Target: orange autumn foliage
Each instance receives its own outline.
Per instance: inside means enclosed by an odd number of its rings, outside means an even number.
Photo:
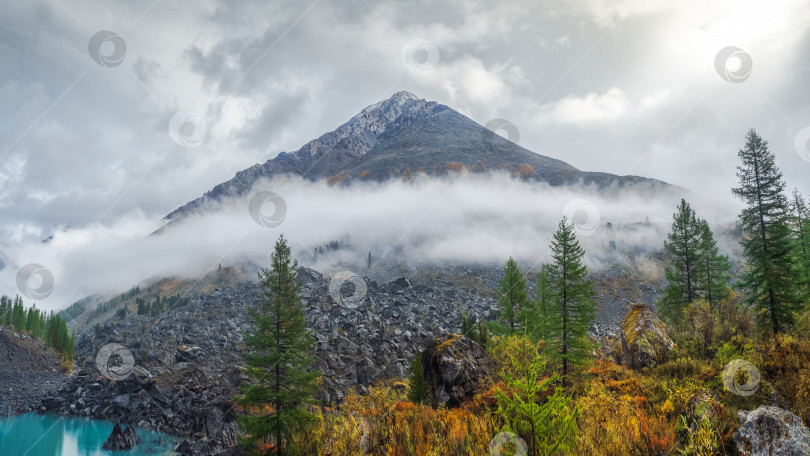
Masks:
[[[392,384],[383,383],[368,389],[368,393],[362,396],[353,391],[348,394],[339,413],[325,414],[320,415],[320,425],[314,435],[322,444],[318,454],[325,455],[381,454],[401,456],[480,455],[489,453],[489,445],[495,431],[488,414],[479,409],[481,401],[474,401],[466,407],[453,409],[437,409],[408,402]]]
[[[585,454],[614,455],[619,456],[640,454],[649,455],[662,455],[669,454],[676,444],[675,424],[649,406],[638,374],[606,360],[597,360],[589,372],[597,376],[589,384],[585,392],[578,399],[580,414],[578,419],[579,431],[576,447],[576,454]]]

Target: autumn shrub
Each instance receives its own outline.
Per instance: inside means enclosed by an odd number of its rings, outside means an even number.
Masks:
[[[717,318],[708,301],[702,297],[697,301],[692,303],[685,308],[683,314],[685,330],[683,334],[688,345],[696,355],[705,356],[711,346]]]
[[[301,454],[335,455],[358,456],[365,454],[362,448],[362,437],[364,430],[362,423],[354,415],[344,412],[337,412],[327,409],[323,409],[316,413],[317,425],[310,434],[301,436],[294,442],[295,446],[300,449]]]
[[[444,409],[436,410],[428,406],[417,405],[410,402],[397,402],[389,409],[386,422],[389,435],[384,454],[399,456],[431,456],[450,455],[455,456],[488,454],[493,432],[492,423],[487,414],[476,414],[466,408]]]
[[[790,403],[792,411],[798,415],[806,424],[810,423],[810,366],[807,362],[810,357],[810,341],[790,336],[780,336],[774,339],[760,343],[753,355],[755,365],[761,366],[761,375],[763,383],[768,382],[777,393]]]
[[[380,454],[402,456],[476,455],[487,454],[494,430],[488,407],[480,397],[460,409],[435,409],[408,401],[404,392],[393,379],[368,388],[366,394],[362,395],[353,390],[349,392],[339,412],[323,413],[319,414],[319,427],[312,439],[319,441],[319,450],[317,454],[330,455]]]
[[[660,409],[661,414],[677,420],[677,425],[676,429],[681,443],[677,454],[706,456],[727,454],[726,446],[731,444],[731,433],[732,425],[725,407],[709,389],[689,381],[683,382],[672,380],[667,385],[669,396]]]
[[[755,333],[755,324],[751,310],[742,303],[742,297],[730,289],[728,296],[718,302],[716,311],[717,317],[717,321],[714,332],[715,342],[719,345],[732,340],[735,336],[739,335],[746,338],[750,335]]]
[[[687,356],[681,356],[654,367],[651,371],[653,375],[663,379],[676,379],[680,380],[691,379],[697,382],[708,382],[718,377],[718,369],[716,364],[704,359]]]
[[[592,382],[587,394],[579,398],[577,402],[579,408],[578,425],[579,432],[577,437],[575,454],[615,456],[638,455],[665,455],[671,451],[675,443],[675,426],[664,417],[648,411],[645,397],[612,392],[599,382]]]
[[[719,347],[715,356],[715,360],[722,365],[725,365],[735,359],[750,360],[754,347],[753,341],[746,337],[740,334],[736,334],[730,338],[727,342],[725,342]]]

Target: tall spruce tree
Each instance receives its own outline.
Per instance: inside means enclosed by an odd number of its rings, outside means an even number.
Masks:
[[[742,227],[748,238],[742,241],[744,254],[748,267],[741,279],[740,286],[748,291],[744,300],[757,309],[757,322],[761,329],[775,335],[784,331],[794,322],[793,312],[802,304],[798,286],[801,281],[800,272],[796,264],[795,244],[788,222],[788,202],[784,193],[785,185],[782,174],[776,165],[774,155],[770,152],[767,142],[752,129],[747,133],[745,145],[738,153],[741,162],[736,169],[740,186],[731,190],[733,194],[742,199],[746,206],[739,215]]]
[[[683,312],[687,305],[699,297],[699,282],[704,275],[703,268],[699,252],[702,230],[700,222],[691,206],[682,198],[673,216],[672,228],[665,241],[665,249],[669,257],[670,264],[665,271],[667,282],[660,305],[662,314],[666,320],[677,326],[681,324]]]
[[[303,432],[317,420],[305,407],[313,402],[313,395],[317,389],[316,380],[320,373],[310,369],[313,361],[312,351],[314,343],[312,332],[306,329],[305,315],[299,294],[300,284],[295,280],[299,265],[291,257],[291,251],[282,234],[276,242],[270,268],[264,268],[259,274],[260,297],[256,303],[257,310],[250,311],[256,326],[245,336],[245,343],[249,350],[245,353],[247,385],[242,388],[243,394],[236,398],[236,402],[245,407],[247,413],[239,418],[239,422],[246,434],[241,440],[247,451],[253,454],[265,454],[270,447],[274,455],[295,454],[296,449],[287,444],[295,432]]]
[[[698,277],[698,287],[705,297],[711,308],[717,308],[717,304],[728,296],[728,283],[730,279],[729,271],[731,267],[730,261],[727,256],[720,254],[712,232],[708,224],[705,220],[699,220],[700,232],[699,242],[697,248],[699,257],[702,264],[702,276]]]
[[[501,312],[501,325],[498,329],[503,333],[510,335],[515,334],[518,328],[519,321],[517,316],[521,309],[525,308],[528,302],[526,286],[526,280],[514,259],[510,257],[506,264],[504,271],[504,276],[500,282],[497,292],[497,298]]]
[[[562,363],[562,383],[566,383],[570,369],[574,366],[587,364],[593,347],[588,337],[588,329],[595,317],[595,305],[593,299],[593,283],[586,279],[587,269],[582,263],[584,251],[577,242],[574,225],[568,222],[567,218],[563,216],[553,237],[551,248],[554,261],[549,265],[548,272],[552,290],[552,298],[555,309],[544,324],[547,328],[549,353]]]
[[[805,298],[810,297],[810,208],[797,188],[795,187],[790,199],[790,205],[792,222],[791,224],[794,229],[797,242],[797,252],[800,258],[799,262],[804,288]]]

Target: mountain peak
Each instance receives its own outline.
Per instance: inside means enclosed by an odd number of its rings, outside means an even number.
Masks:
[[[400,91],[395,93],[389,98],[392,100],[406,100],[410,99],[415,100],[419,100],[421,99],[411,92],[407,91]]]
[[[400,91],[385,99],[367,107],[336,129],[306,143],[297,152],[280,154],[275,158],[238,172],[234,178],[216,186],[204,195],[170,213],[165,219],[173,220],[196,209],[207,202],[245,195],[259,179],[289,173],[313,180],[323,179],[331,184],[368,180],[408,179],[419,174],[437,176],[462,170],[484,173],[494,171],[507,172],[521,178],[541,181],[553,186],[579,183],[594,184],[601,188],[643,181],[658,185],[662,182],[629,176],[617,176],[605,173],[584,172],[560,160],[537,154],[495,135],[484,127],[449,107],[423,99],[408,91]]]
[[[368,106],[352,119],[353,120],[364,117],[368,117],[369,113],[375,113],[382,115],[388,113],[389,120],[393,120],[390,114],[392,110],[398,116],[405,112],[411,112],[420,110],[430,103],[408,91],[400,91],[395,93],[390,97]]]

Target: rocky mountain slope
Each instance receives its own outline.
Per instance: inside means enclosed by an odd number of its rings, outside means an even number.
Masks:
[[[0,416],[6,416],[28,412],[36,409],[42,397],[54,391],[64,380],[59,359],[55,351],[46,349],[41,341],[8,327],[0,326]]]
[[[203,454],[215,454],[233,446],[235,427],[230,398],[239,393],[244,345],[242,340],[251,323],[248,311],[258,297],[258,288],[254,283],[246,282],[234,287],[218,289],[195,300],[181,308],[168,311],[158,316],[130,315],[120,320],[112,320],[102,327],[85,327],[76,344],[76,363],[79,370],[61,390],[42,401],[42,411],[112,419],[185,437],[190,448]],[[469,314],[494,319],[496,306],[493,299],[459,288],[439,279],[413,285],[405,277],[383,285],[367,278],[367,295],[358,305],[335,302],[327,279],[315,270],[302,268],[299,274],[308,328],[313,330],[315,341],[315,367],[322,371],[323,385],[320,398],[323,404],[339,404],[351,387],[362,391],[373,383],[386,378],[407,376],[411,359],[432,339],[443,332],[457,331],[461,323],[461,307],[467,307]],[[121,344],[132,353],[136,369],[124,381],[112,381],[101,374],[95,358],[100,349],[110,343]]]
[[[665,182],[634,176],[621,176],[605,173],[582,171],[562,161],[534,153],[500,136],[447,106],[420,98],[408,92],[399,92],[389,98],[366,108],[337,129],[309,142],[294,153],[280,153],[277,157],[238,172],[233,179],[216,186],[202,196],[180,207],[166,216],[167,221],[176,220],[207,204],[246,194],[259,179],[282,174],[298,175],[312,180],[325,179],[334,184],[366,180],[382,181],[393,178],[409,178],[421,173],[436,176],[464,169],[473,172],[505,171],[524,178],[545,182],[555,186],[580,182],[603,188],[643,183],[656,187],[669,187]]]

